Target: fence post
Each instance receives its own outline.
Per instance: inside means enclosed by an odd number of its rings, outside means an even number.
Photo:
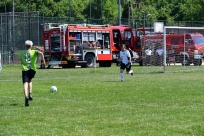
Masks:
[[[10,26],[9,20],[10,18],[10,13],[9,13],[5,16],[7,16],[7,31],[6,29],[7,33],[6,44],[4,45],[7,45],[3,47],[7,47],[11,44],[10,41],[11,43],[10,36],[10,28],[9,30]],[[6,54],[4,53],[6,50],[7,49],[2,50],[4,51],[3,54],[4,57],[2,58],[5,60],[3,60],[6,64]]]
[[[29,39],[31,39],[31,26],[30,15],[28,16],[29,18],[29,25],[28,23],[29,27]]]
[[[9,53],[9,65],[11,62],[11,57]]]
[[[2,13],[1,16],[1,54],[4,54],[3,53],[3,32],[2,29],[3,31],[2,26]],[[1,55],[0,56],[0,63],[1,61]],[[2,58],[3,58],[3,57],[2,56]]]
[[[39,41],[40,37],[40,23],[39,16],[39,12],[37,11],[38,16],[37,14],[38,19],[38,23],[37,28],[38,26],[38,47],[40,45]]]

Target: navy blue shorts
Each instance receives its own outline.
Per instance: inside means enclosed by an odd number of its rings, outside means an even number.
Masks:
[[[34,79],[34,77],[36,73],[35,71],[31,69],[31,70],[26,71],[22,71],[22,79],[23,83],[28,82],[30,82],[33,77]]]
[[[128,73],[131,69],[131,64],[128,69],[124,63],[122,63],[121,62],[120,69],[123,69],[124,70],[125,68]]]

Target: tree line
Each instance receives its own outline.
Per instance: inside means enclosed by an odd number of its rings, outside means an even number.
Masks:
[[[20,12],[39,11],[40,16],[49,17],[70,17],[82,19],[92,18],[95,19],[108,19],[117,20],[118,16],[118,0],[0,0],[0,13],[12,12],[13,2],[14,1],[14,12]],[[121,18],[128,18],[130,14],[129,12],[131,8],[131,16],[135,19],[143,19],[144,15],[151,14],[151,20],[186,21],[204,21],[204,15],[203,17],[204,9],[204,0],[121,0],[120,14],[121,12]],[[141,1],[139,5],[135,5],[139,1]]]

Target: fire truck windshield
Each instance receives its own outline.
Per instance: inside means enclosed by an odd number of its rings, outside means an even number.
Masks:
[[[129,31],[125,31],[125,37],[126,39],[130,39],[131,37],[131,32]]]
[[[204,44],[204,37],[193,37],[194,43],[197,44]]]

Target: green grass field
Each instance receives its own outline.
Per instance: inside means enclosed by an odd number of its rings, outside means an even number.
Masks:
[[[28,136],[32,135],[47,136],[53,135],[62,136],[153,136],[204,136],[204,70],[171,72],[164,74],[160,72],[150,72],[144,73],[152,67],[145,67],[133,66],[134,76],[125,75],[125,82],[120,82],[119,68],[115,66],[108,68],[101,68],[93,69],[89,68],[61,69],[39,69],[33,81],[33,96],[34,100],[30,102],[30,107],[24,107],[24,100],[23,89],[21,78],[21,69],[20,65],[4,65],[0,77],[0,136]],[[51,93],[49,89],[53,85],[57,86],[59,90],[55,93]]]

